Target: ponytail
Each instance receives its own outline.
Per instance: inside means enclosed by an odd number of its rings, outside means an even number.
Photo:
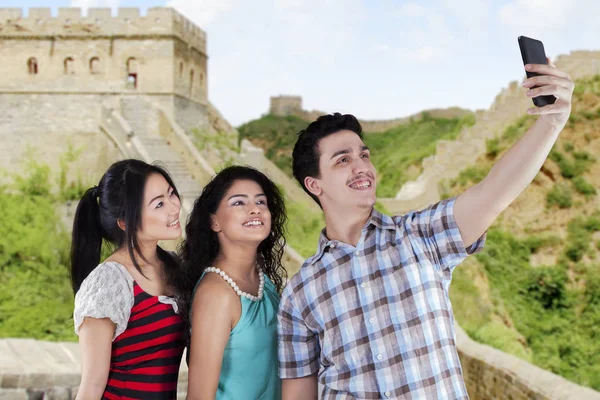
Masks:
[[[100,220],[100,209],[98,201],[98,189],[96,186],[87,190],[81,199],[77,207],[74,219],[72,234],[70,275],[73,290],[76,294],[83,281],[96,267],[100,262],[103,231]]]
[[[137,240],[137,233],[141,227],[144,191],[148,177],[154,173],[162,175],[178,196],[174,183],[166,171],[157,166],[148,164],[140,160],[132,159],[127,159],[113,163],[99,181],[98,186],[88,189],[80,200],[74,218],[72,234],[70,275],[73,290],[76,294],[85,279],[100,263],[102,243],[110,244],[116,249],[127,249],[135,267],[143,275],[142,271],[136,259],[136,254],[141,255],[141,250]],[[167,274],[175,275],[178,270],[178,266],[169,255],[161,252],[158,255],[169,263]],[[120,224],[121,220],[127,229],[121,229]],[[170,282],[177,278],[173,276],[167,279]]]

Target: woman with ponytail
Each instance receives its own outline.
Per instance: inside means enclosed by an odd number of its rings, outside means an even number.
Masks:
[[[113,163],[97,185],[85,192],[78,206],[74,220],[71,256],[71,279],[75,296],[74,323],[81,347],[82,378],[77,399],[176,399],[178,371],[184,347],[183,322],[178,312],[176,287],[180,274],[178,260],[157,245],[159,240],[170,240],[180,238],[182,231],[179,223],[180,199],[174,184],[168,173],[159,167],[131,159]],[[112,245],[114,252],[100,264],[102,244]]]

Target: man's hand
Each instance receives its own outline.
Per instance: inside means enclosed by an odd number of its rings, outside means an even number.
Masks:
[[[538,64],[529,64],[525,65],[526,70],[530,72],[535,72],[542,75],[529,78],[523,82],[523,86],[527,88],[538,87],[527,92],[527,96],[532,98],[543,95],[552,95],[556,97],[555,103],[541,107],[534,107],[528,110],[528,113],[532,115],[540,115],[540,120],[546,123],[550,126],[560,128],[564,127],[568,120],[571,110],[574,84],[568,74],[556,68],[548,58],[548,65]]]

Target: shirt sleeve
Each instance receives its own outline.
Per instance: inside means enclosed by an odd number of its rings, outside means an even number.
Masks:
[[[281,379],[299,378],[312,375],[318,372],[320,348],[317,334],[309,329],[296,306],[295,307],[291,285],[289,283],[282,295],[278,316],[278,337],[279,375]]]
[[[134,300],[132,281],[120,267],[111,263],[99,264],[85,279],[75,297],[75,304],[73,316],[75,329],[75,333],[79,335],[79,329],[85,317],[96,318],[109,318],[116,326],[113,340],[126,330]]]
[[[486,232],[466,249],[454,215],[454,207],[456,196],[434,204],[423,210],[409,213],[401,218],[399,222],[408,233],[414,249],[418,252],[422,251],[425,254],[417,254],[417,256],[425,256],[436,266],[445,279],[451,279],[451,275],[455,267],[461,263],[466,257],[482,250],[484,246],[487,234]]]

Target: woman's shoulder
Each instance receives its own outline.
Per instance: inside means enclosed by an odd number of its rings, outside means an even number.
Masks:
[[[116,325],[115,338],[125,330],[130,315],[130,311],[134,301],[133,288],[133,280],[124,267],[119,263],[112,261],[106,261],[98,265],[85,279],[75,296],[74,320],[76,334],[85,317],[100,318],[110,318]]]
[[[200,278],[196,286],[194,297],[194,303],[198,298],[198,301],[205,301],[217,302],[225,304],[229,303],[238,297],[230,285],[217,273],[205,272]]]
[[[93,284],[102,286],[119,285],[123,285],[123,284],[132,286],[133,282],[133,279],[125,267],[118,262],[109,258],[100,264],[86,277],[82,283],[82,286]]]
[[[214,273],[206,273],[200,278],[192,299],[190,311],[194,323],[211,324],[215,324],[219,321],[225,321],[229,325],[234,318],[240,305],[239,297],[222,277]]]

